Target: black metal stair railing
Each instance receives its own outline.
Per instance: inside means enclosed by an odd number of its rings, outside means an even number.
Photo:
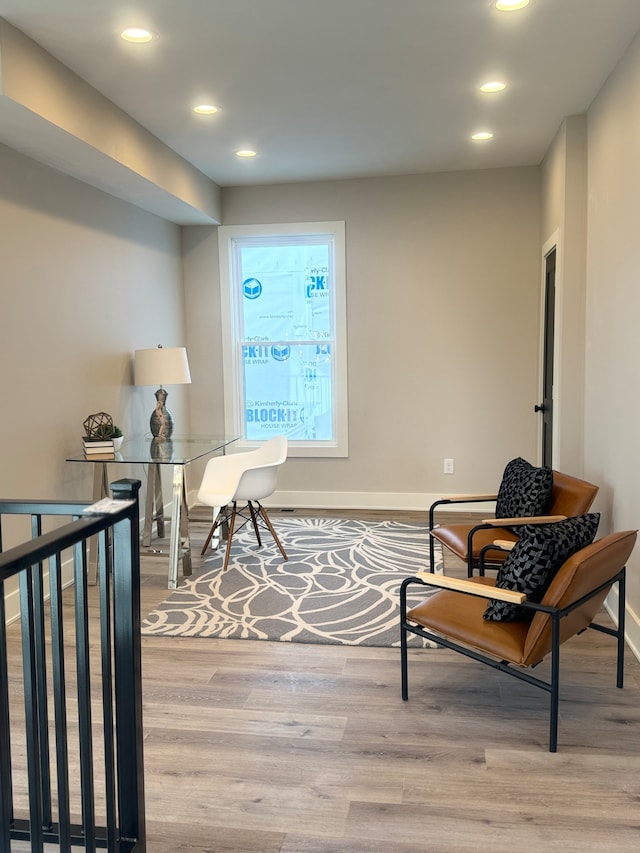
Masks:
[[[12,840],[30,842],[30,850],[42,853],[45,844],[56,845],[61,851],[106,849],[112,853],[146,853],[145,839],[140,624],[140,589],[138,480],[121,480],[110,485],[115,503],[109,512],[86,514],[87,503],[19,501],[0,500],[0,553],[2,549],[2,524],[9,515],[30,518],[31,539],[0,554],[0,851],[10,851]],[[90,591],[87,581],[88,540],[98,535],[99,559],[98,587]],[[19,592],[20,624],[6,626],[5,592]],[[69,516],[70,522],[43,533],[43,522],[53,517]],[[67,566],[71,567],[73,584],[69,583]],[[70,587],[63,594],[64,577]]]

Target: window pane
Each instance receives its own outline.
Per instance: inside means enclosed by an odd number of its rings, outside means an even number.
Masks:
[[[329,441],[333,435],[330,344],[287,346],[245,345],[243,349],[246,438],[250,440],[263,440],[278,434],[286,434],[290,440]]]
[[[243,306],[244,338],[248,340],[287,341],[325,339],[331,337],[332,320],[329,287],[329,245],[319,245],[240,247]]]
[[[257,226],[223,226],[219,229],[220,249],[226,428],[251,443],[282,433],[289,438],[292,455],[346,456],[348,452],[346,377],[346,317],[344,223],[328,222],[291,225]]]

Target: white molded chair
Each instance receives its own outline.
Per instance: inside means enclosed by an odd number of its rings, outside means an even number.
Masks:
[[[213,524],[202,549],[204,555],[217,529],[223,524],[228,523],[227,543],[223,571],[227,569],[233,536],[238,516],[243,520],[240,529],[251,520],[259,546],[262,545],[258,522],[262,520],[270,532],[284,559],[288,558],[265,510],[260,501],[275,491],[278,469],[287,458],[288,441],[285,436],[275,436],[257,450],[211,458],[207,464],[198,494],[198,502],[214,508]],[[236,506],[241,503],[241,510]]]

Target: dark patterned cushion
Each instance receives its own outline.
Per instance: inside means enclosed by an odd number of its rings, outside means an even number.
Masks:
[[[546,467],[537,468],[522,458],[518,457],[507,464],[504,471],[496,502],[496,518],[509,518],[529,516],[538,516],[544,514],[550,501],[553,484],[553,473],[551,469]]]
[[[520,530],[520,538],[499,570],[496,581],[496,587],[515,590],[525,593],[530,601],[540,602],[558,570],[572,554],[591,543],[595,537],[600,517],[599,512],[570,518],[560,522],[541,525],[524,525]],[[491,600],[484,613],[484,619],[491,621],[518,621],[532,618],[533,612],[506,602]]]

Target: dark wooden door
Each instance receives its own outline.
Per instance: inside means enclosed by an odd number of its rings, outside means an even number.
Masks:
[[[543,375],[543,398],[541,404],[536,405],[535,410],[541,414],[542,420],[542,465],[552,467],[553,439],[553,403],[554,348],[555,314],[555,284],[556,262],[556,249],[555,247],[545,256],[545,299],[544,322]]]

